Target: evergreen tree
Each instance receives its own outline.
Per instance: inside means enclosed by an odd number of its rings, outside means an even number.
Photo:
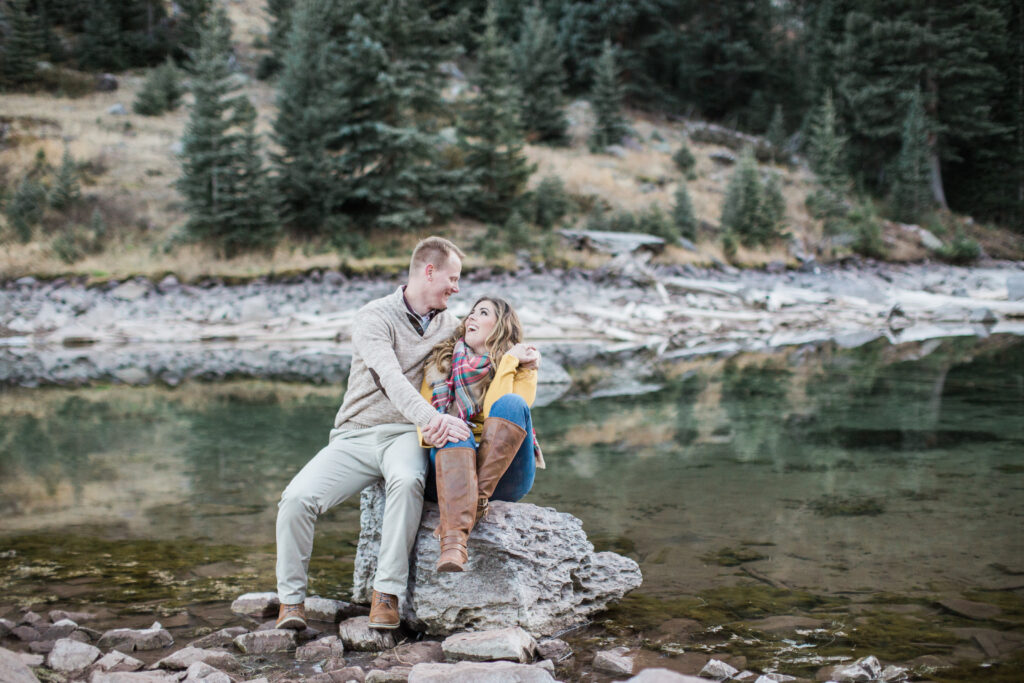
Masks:
[[[772,146],[774,150],[774,158],[778,161],[785,157],[786,140],[786,136],[782,106],[777,104],[774,109],[772,118],[765,134],[765,137]]]
[[[746,245],[763,245],[768,244],[779,236],[779,224],[780,216],[777,199],[767,199],[765,188],[761,181],[758,166],[752,150],[746,149],[743,154],[728,184],[725,199],[722,206],[721,223],[723,230]]]
[[[254,129],[255,112],[246,96],[237,94],[238,86],[231,78],[230,52],[225,49],[225,35],[230,36],[230,24],[223,6],[216,4],[201,32],[199,48],[195,55],[192,91],[195,98],[183,141],[183,171],[177,185],[185,197],[189,217],[186,229],[200,239],[211,239],[220,242],[229,254],[241,248],[265,244],[271,229],[266,221],[270,211],[269,197],[264,185]]]
[[[6,83],[16,86],[21,86],[32,82],[35,77],[37,60],[41,58],[44,50],[43,35],[35,17],[27,11],[28,0],[13,0],[3,11],[3,18],[8,25],[8,34],[3,49],[3,76]]]
[[[337,82],[338,75],[343,73],[355,92],[362,86],[369,97],[380,97],[375,81],[375,69],[383,69],[387,58],[382,47],[375,43],[353,44],[349,48],[357,58],[349,61],[363,63],[362,70],[355,72],[342,72],[339,27],[345,23],[344,7],[329,0],[306,0],[296,6],[277,96],[278,115],[273,124],[274,140],[282,151],[273,157],[276,174],[276,191],[281,200],[280,212],[285,223],[298,230],[315,233],[321,230],[330,216],[340,210],[342,203],[340,195],[343,171],[332,161],[339,148],[338,132],[346,123],[347,109],[342,107],[341,93],[343,84]]]
[[[207,22],[207,17],[214,5],[214,0],[176,0],[178,11],[176,26],[178,46],[188,53],[200,47],[201,34]]]
[[[947,206],[941,169],[942,159],[954,156],[956,147],[999,132],[991,116],[991,103],[1000,86],[1000,75],[989,59],[993,37],[1005,35],[1005,24],[998,10],[981,0],[969,0],[957,3],[916,3],[879,0],[847,15],[845,37],[840,52],[839,88],[849,111],[857,156],[856,165],[865,171],[865,178],[873,183],[900,146],[905,97],[920,88],[929,134],[928,146],[931,188],[934,200],[941,206]]]
[[[622,103],[622,90],[619,81],[619,71],[616,64],[615,51],[610,42],[606,40],[596,70],[594,87],[591,98],[596,120],[595,126],[590,138],[590,147],[593,152],[601,151],[610,145],[619,143],[624,136],[628,134],[629,128],[621,113]]]
[[[762,214],[764,223],[763,232],[771,238],[778,235],[780,226],[784,223],[786,214],[786,205],[778,174],[772,172],[764,186],[764,203]]]
[[[846,138],[839,134],[835,108],[831,92],[826,90],[820,107],[812,121],[808,146],[808,157],[812,169],[817,174],[819,182],[829,191],[840,194],[844,192],[848,181],[845,166],[845,150]]]
[[[674,154],[672,158],[677,167],[688,177],[691,176],[696,164],[696,160],[685,139]]]
[[[917,222],[923,213],[931,204],[929,181],[928,134],[924,112],[919,93],[915,91],[910,98],[906,116],[904,120],[901,149],[896,164],[892,195],[892,203],[895,214],[898,219],[905,222]]]
[[[46,191],[42,184],[30,174],[26,174],[20,182],[6,208],[6,213],[9,224],[13,229],[17,238],[22,242],[27,243],[32,239],[32,228],[41,221],[46,201]]]
[[[697,221],[690,196],[685,181],[680,181],[674,194],[674,201],[672,209],[672,219],[679,234],[683,237],[692,241],[696,239],[697,227]]]
[[[83,26],[83,33],[78,42],[78,62],[83,68],[102,70],[122,70],[125,66],[125,62],[120,18],[115,0],[91,0],[90,9]]]
[[[263,58],[260,63],[258,76],[262,79],[268,78],[280,71],[283,66],[287,50],[292,21],[292,14],[296,0],[267,0],[266,8],[270,18],[270,28],[268,42],[272,54]]]
[[[48,198],[50,207],[60,210],[65,209],[79,199],[81,195],[80,190],[78,165],[65,146],[61,165],[58,170],[53,186],[50,191]]]
[[[558,49],[554,28],[544,15],[538,4],[525,9],[523,24],[515,56],[516,77],[521,91],[530,95],[523,98],[521,116],[523,128],[535,141],[561,145],[567,142],[568,123],[563,108],[565,77],[562,55]]]
[[[165,63],[151,71],[138,94],[133,104],[133,112],[148,116],[159,116],[165,112],[175,110],[179,105],[183,92],[179,82],[177,69],[169,56]]]
[[[483,34],[478,52],[478,73],[471,81],[479,94],[466,105],[460,124],[464,136],[460,144],[465,153],[465,164],[478,188],[471,196],[467,208],[469,214],[485,220],[503,223],[509,216],[535,167],[528,163],[522,151],[523,141],[520,127],[518,103],[522,95],[512,80],[510,52],[502,43],[497,28],[493,1],[485,14]]]

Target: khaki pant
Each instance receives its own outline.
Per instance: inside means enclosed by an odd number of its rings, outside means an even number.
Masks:
[[[282,493],[277,520],[277,575],[279,600],[286,604],[302,603],[306,596],[308,565],[313,545],[314,525],[317,517],[383,477],[387,491],[381,534],[381,544],[373,587],[378,591],[401,596],[405,593],[409,568],[409,554],[413,545],[421,516],[427,459],[414,426],[409,424],[385,424],[362,429],[331,432],[329,442],[293,479]]]

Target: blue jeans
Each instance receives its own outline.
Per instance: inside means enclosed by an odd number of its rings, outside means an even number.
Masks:
[[[511,464],[500,480],[490,500],[514,502],[524,497],[532,488],[536,471],[530,410],[523,398],[514,393],[502,396],[493,404],[488,417],[503,418],[525,429],[526,435]],[[438,448],[431,448],[429,455],[429,464],[424,494],[426,499],[437,502],[435,461]],[[478,445],[472,434],[468,439],[448,444],[442,448],[468,447],[476,449]]]

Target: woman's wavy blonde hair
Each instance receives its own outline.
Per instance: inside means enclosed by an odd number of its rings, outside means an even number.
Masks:
[[[508,302],[497,297],[485,296],[478,299],[469,310],[475,310],[476,306],[485,301],[490,302],[494,307],[495,325],[485,342],[490,359],[490,376],[493,377],[504,354],[523,339],[523,330],[519,318]],[[451,361],[455,344],[465,336],[465,319],[462,320],[452,336],[434,347],[427,362],[435,366],[441,374],[448,375],[451,368]]]

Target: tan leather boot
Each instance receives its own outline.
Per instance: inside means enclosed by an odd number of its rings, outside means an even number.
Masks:
[[[305,630],[307,626],[305,619],[303,602],[295,604],[281,604],[279,610],[279,614],[275,624],[275,628],[282,629]]]
[[[395,595],[380,592],[373,589],[371,600],[371,607],[368,626],[372,629],[390,630],[398,628],[400,624],[400,617],[398,611],[398,601]]]
[[[485,419],[479,447],[476,452],[477,482],[478,492],[477,507],[473,525],[487,513],[490,498],[493,494],[501,478],[507,470],[526,437],[526,430],[513,422],[500,417],[489,417]]]
[[[477,495],[476,450],[468,447],[439,449],[436,454],[435,462],[438,502],[441,520],[439,528],[441,552],[435,569],[440,572],[462,572],[468,559],[468,536],[473,525]]]

